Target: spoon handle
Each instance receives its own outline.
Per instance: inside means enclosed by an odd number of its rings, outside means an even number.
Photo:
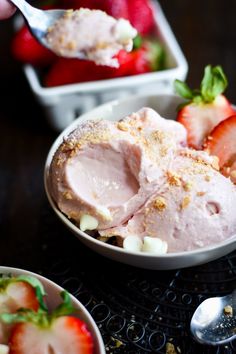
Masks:
[[[30,4],[23,0],[10,0],[21,12],[26,19],[28,20],[29,16],[32,16],[34,14],[36,9],[30,5]]]
[[[24,0],[10,0],[21,12],[24,17],[28,23],[30,27],[33,32],[38,32],[36,31],[42,32],[46,30],[48,26],[47,22],[47,18],[42,10],[36,8],[32,6],[27,2]]]

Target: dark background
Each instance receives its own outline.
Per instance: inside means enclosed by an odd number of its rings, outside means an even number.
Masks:
[[[232,344],[222,348],[210,348],[198,346],[192,341],[188,327],[190,317],[198,302],[211,295],[223,294],[230,291],[236,278],[236,262],[234,254],[205,266],[179,271],[168,272],[146,271],[120,265],[105,259],[85,248],[60,222],[51,210],[45,196],[43,184],[43,169],[48,150],[57,135],[47,124],[42,109],[34,100],[20,66],[11,57],[9,47],[12,31],[11,19],[0,22],[0,265],[15,266],[45,274],[63,285],[81,299],[94,316],[101,329],[109,353],[165,353],[165,341],[171,341],[184,353],[236,353],[236,345]],[[206,64],[222,65],[228,77],[229,83],[227,95],[232,102],[236,102],[236,32],[235,28],[236,0],[206,0],[191,1],[186,0],[159,0],[164,12],[189,63],[188,84],[193,87],[198,87]],[[121,313],[126,322],[126,330],[112,332],[107,324],[107,318],[104,314],[104,309],[99,311],[101,303],[105,303],[111,317]],[[137,316],[136,320],[145,330],[145,336],[136,341],[129,335],[128,330],[132,312]],[[113,337],[121,339],[123,343],[120,349],[114,349]],[[151,337],[153,326],[158,330],[158,335]],[[158,320],[153,321],[153,313],[159,314]],[[155,338],[156,344],[150,344],[150,337]],[[140,329],[136,328],[136,335],[140,335]],[[165,320],[160,320],[160,312]]]

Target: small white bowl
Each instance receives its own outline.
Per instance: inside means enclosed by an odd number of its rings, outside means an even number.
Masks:
[[[60,304],[62,300],[60,296],[61,291],[66,290],[61,287],[55,283],[48,279],[42,276],[32,272],[25,270],[4,266],[0,266],[0,274],[17,276],[21,275],[32,276],[38,279],[43,285],[47,295],[47,304],[49,309],[53,309]],[[70,294],[73,306],[79,310],[79,318],[85,322],[92,335],[94,343],[94,354],[105,354],[105,347],[99,330],[96,324],[91,316],[84,306],[72,295]]]
[[[145,96],[133,96],[126,99],[114,101],[103,105],[81,116],[64,130],[55,141],[50,150],[46,161],[44,178],[46,193],[49,201],[56,214],[63,223],[85,244],[93,250],[111,259],[124,263],[143,268],[159,270],[164,270],[188,267],[206,263],[225,255],[236,249],[236,235],[222,243],[188,252],[171,253],[160,256],[138,252],[131,252],[119,247],[104,243],[94,238],[83,232],[74,224],[59,210],[50,194],[50,190],[48,186],[49,168],[54,154],[64,138],[68,136],[81,122],[92,119],[101,118],[114,121],[120,119],[129,114],[138,110],[143,107],[148,107],[152,108],[165,118],[171,119],[175,119],[176,115],[176,109],[179,104],[183,102],[181,98],[173,95],[147,95]]]

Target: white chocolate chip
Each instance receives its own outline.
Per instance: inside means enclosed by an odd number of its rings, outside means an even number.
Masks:
[[[100,207],[96,209],[97,213],[101,215],[104,219],[108,221],[112,220],[112,218],[111,213],[109,209],[105,207]]]
[[[2,344],[0,344],[0,354],[8,354],[9,352],[9,346]]]
[[[81,231],[90,230],[95,230],[98,226],[98,220],[92,216],[88,215],[89,214],[84,214],[80,219],[80,227]]]
[[[129,236],[125,238],[123,244],[123,248],[129,251],[132,251],[137,252],[141,251],[142,245],[142,241],[139,237],[134,235],[135,236]]]
[[[158,238],[155,238],[147,236],[144,238],[142,249],[143,252],[159,254],[166,254],[167,252],[168,246],[166,242]]]
[[[116,33],[119,41],[121,42],[125,42],[137,36],[137,31],[130,23],[130,22],[124,19],[119,19],[117,22],[116,29]]]

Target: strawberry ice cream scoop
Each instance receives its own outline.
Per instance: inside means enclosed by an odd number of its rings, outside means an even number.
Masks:
[[[170,165],[176,149],[181,146],[185,139],[184,129],[180,124],[165,120],[152,110],[146,108],[118,122],[104,121],[88,121],[82,124],[66,138],[55,154],[50,170],[50,180],[52,195],[61,211],[76,222],[82,230],[95,229],[101,230],[116,226],[128,221],[132,215],[144,205],[155,189],[159,188],[164,182],[165,169]],[[179,131],[178,138],[175,134]]]
[[[115,235],[125,240],[133,236],[138,237],[143,241],[147,236],[154,239],[158,238],[167,244],[168,252],[176,252],[193,250],[202,247],[216,244],[236,234],[236,220],[235,216],[236,204],[236,190],[234,185],[214,168],[216,162],[204,152],[198,152],[187,149],[183,149],[178,151],[175,158],[166,170],[165,181],[160,188],[156,189],[153,194],[147,201],[145,205],[137,211],[131,219],[124,225],[101,232],[102,236],[108,236]]]
[[[133,39],[137,34],[136,29],[132,27],[128,20],[122,19],[116,19],[99,10],[93,10],[82,8],[78,10],[69,10],[50,27],[46,36],[46,40],[51,49],[60,56],[71,57],[75,57],[92,60],[99,65],[106,65],[115,67],[119,66],[118,60],[114,57],[121,49],[125,49],[127,51],[131,51],[133,46]]]

